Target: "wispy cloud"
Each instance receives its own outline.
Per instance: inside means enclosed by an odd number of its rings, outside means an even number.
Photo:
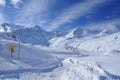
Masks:
[[[6,4],[6,0],[0,0],[0,6],[5,6]]]
[[[0,26],[4,21],[5,23],[5,21],[4,17],[2,13],[0,13]]]
[[[22,24],[21,23],[29,26],[37,24],[41,22],[44,23],[46,22],[46,18],[44,21],[44,19],[46,16],[46,14],[49,9],[56,0],[30,0],[23,8],[16,17],[16,18],[20,18],[14,23]]]
[[[11,0],[11,4],[16,8],[19,8],[19,5],[24,2],[21,0]]]
[[[24,2],[21,0],[10,0],[10,3],[7,4],[12,4],[11,5],[15,7],[13,8],[19,8],[19,5]],[[7,6],[6,2],[7,3],[7,0],[0,0],[0,8],[2,6],[3,7]]]
[[[74,5],[68,8],[63,10],[61,14],[57,17],[56,16],[55,20],[52,21],[49,25],[48,30],[51,30],[49,31],[54,30],[60,27],[62,24],[70,22],[75,19],[77,19],[77,18],[85,15],[90,12],[91,12],[91,10],[97,7],[98,7],[107,1],[109,0],[85,0],[85,1],[81,3],[81,2]]]
[[[83,27],[86,28],[93,30],[101,30],[99,31],[106,29],[112,32],[118,31],[118,28],[120,28],[120,18],[115,18],[117,19],[107,20],[101,22],[93,23],[92,23],[85,26]]]

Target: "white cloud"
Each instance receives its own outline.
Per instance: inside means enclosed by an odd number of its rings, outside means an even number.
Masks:
[[[0,25],[5,21],[4,17],[2,13],[0,13]]]
[[[2,14],[0,12],[0,32],[4,32],[4,30],[1,26],[1,24],[4,22],[4,18]]]
[[[6,4],[6,0],[0,0],[0,6],[5,6]]]
[[[19,5],[24,2],[21,0],[11,0],[11,4],[16,8],[19,8]]]
[[[90,24],[82,27],[87,28],[93,30],[101,30],[99,31],[106,29],[112,32],[118,31],[118,26],[120,29],[120,18],[116,18],[118,19],[106,20],[101,22],[93,23]]]
[[[51,30],[49,31],[57,29],[58,28],[63,24],[68,22],[72,22],[71,21],[78,18],[79,17],[83,16],[88,13],[92,11],[91,10],[97,7],[99,7],[99,6],[109,0],[85,0],[85,1],[81,3],[81,2],[74,5],[66,9],[64,9],[62,13],[57,17],[56,18],[56,19],[52,21],[49,25],[48,30]]]
[[[31,26],[41,22],[45,22],[47,20],[44,21],[45,16],[46,18],[46,14],[49,9],[56,0],[30,0],[19,13],[16,18],[20,18],[14,23],[29,25],[27,26]]]

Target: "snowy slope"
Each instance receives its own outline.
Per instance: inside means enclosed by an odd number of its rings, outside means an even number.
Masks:
[[[62,61],[62,66],[57,68],[58,69],[54,69],[53,71],[45,73],[39,73],[25,72],[18,75],[20,76],[16,77],[15,73],[14,75],[13,73],[14,77],[10,78],[9,77],[5,78],[3,76],[3,80],[35,80],[33,79],[38,80],[119,80],[120,78],[119,76],[112,75],[103,70],[99,65],[93,62],[87,61],[79,61],[78,59],[68,58]]]
[[[83,28],[76,28],[70,31],[65,35],[60,37],[55,37],[50,40],[49,39],[50,45],[50,47],[53,48],[58,48],[70,50],[80,50],[95,51],[106,51],[119,50],[120,45],[119,47],[120,35],[119,37],[120,32],[118,31],[120,31],[120,27],[119,26],[111,25],[102,26],[105,28],[99,28],[101,29],[94,27],[96,26],[90,27],[92,28],[87,27]],[[112,30],[112,28],[115,28],[115,31]],[[112,47],[113,46],[115,47]]]
[[[0,56],[2,57],[0,57],[2,65],[1,63],[0,66],[1,67],[3,67],[0,70],[1,71],[8,71],[12,70],[13,71],[17,69],[17,70],[22,69],[23,69],[23,70],[27,68],[28,69],[35,69],[33,68],[41,70],[42,68],[42,70],[52,68],[57,66],[58,63],[59,65],[59,60],[57,60],[53,57],[50,55],[49,55],[47,51],[44,51],[35,47],[31,45],[21,45],[20,61],[18,61],[18,47],[17,47],[15,51],[13,60],[11,59],[9,50],[9,46],[10,44],[14,44],[18,46],[18,45],[19,44],[13,41],[4,40],[0,40],[0,48],[3,50],[0,52]]]
[[[69,58],[63,61],[64,68],[63,66],[64,69],[63,70],[62,76],[61,74],[60,80],[99,80],[100,77],[108,78],[107,74],[103,71],[105,70],[103,70],[96,65],[95,63],[87,62],[80,62],[76,60],[72,59],[69,59]]]
[[[108,34],[107,31],[109,30],[104,30],[100,32],[98,31],[93,30],[75,29],[71,30],[68,34],[65,35],[57,32],[48,32],[37,26],[31,28],[21,29],[12,30],[12,32],[7,31],[7,33],[1,33],[0,36],[0,80],[119,80],[120,78],[120,72],[119,70],[120,66],[119,61],[120,63],[120,32],[119,32],[112,34]],[[13,59],[12,60],[10,56],[9,45],[13,44],[17,45],[17,47],[15,51]],[[20,36],[22,42],[20,48],[20,60],[18,60],[18,40],[20,39]],[[49,41],[51,43],[49,47],[46,47],[49,45]],[[12,34],[16,36],[13,38]],[[2,30],[4,28],[1,28],[1,32]],[[44,45],[46,46],[41,46]]]
[[[55,48],[60,48],[74,50],[79,50],[94,51],[107,51],[120,50],[120,32],[112,34],[109,35],[105,35],[99,36],[98,35],[89,37],[79,38],[66,38],[66,36],[62,37],[58,37],[57,39],[57,37],[50,40],[51,45],[50,46],[50,47]]]
[[[105,60],[100,59],[102,58],[106,56],[106,55],[101,56],[101,58],[95,58],[93,58],[98,56],[99,57],[98,55],[92,56],[93,55],[87,56],[81,56],[82,52],[78,54],[74,53],[75,52],[71,53],[68,51],[62,51],[60,48],[58,52],[58,50],[40,46],[38,45],[24,44],[23,42],[21,45],[21,49],[20,60],[18,60],[18,46],[15,50],[14,58],[12,59],[10,58],[10,54],[8,46],[9,46],[10,43],[18,45],[18,43],[14,41],[10,40],[0,39],[0,47],[2,50],[0,53],[0,75],[0,80],[40,80],[102,80],[109,79],[107,80],[114,79],[120,79],[120,77],[118,75],[120,75],[120,72],[118,71],[118,74],[114,75],[111,75],[114,73],[111,72],[115,72],[114,74],[116,73],[116,69],[119,69],[120,64],[115,64],[112,67],[112,61],[110,61],[111,57],[112,56],[107,56],[109,60]],[[118,57],[114,57],[113,61],[113,63],[115,58],[119,60],[115,60],[115,61],[119,61],[120,60]],[[114,66],[117,66],[115,70],[114,68],[115,68]],[[118,56],[120,56],[119,54]],[[72,58],[69,58],[70,57]],[[100,67],[101,66],[103,67]]]

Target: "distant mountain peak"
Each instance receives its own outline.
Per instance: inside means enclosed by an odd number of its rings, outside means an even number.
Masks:
[[[11,32],[19,29],[26,28],[23,26],[17,25],[10,23],[3,23],[2,25],[1,23],[1,28],[3,32]]]
[[[34,25],[36,26],[32,27],[33,28],[36,30],[39,30],[46,31],[39,26],[40,25]]]

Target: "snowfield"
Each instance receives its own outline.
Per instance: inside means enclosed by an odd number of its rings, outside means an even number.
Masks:
[[[92,52],[101,51],[110,52],[114,50],[116,50],[120,51],[120,32],[112,34],[111,35],[101,36],[96,36],[98,35],[88,37],[80,38],[74,38],[75,35],[70,33],[66,35],[63,37],[57,37],[50,40],[51,45],[49,46],[52,48],[60,48],[69,50],[73,49],[71,50],[83,50],[91,52],[92,50]]]
[[[120,78],[120,72],[119,70],[120,66],[119,61],[120,63],[120,55],[118,51],[110,52],[101,52],[95,53],[97,52],[79,51],[74,51],[59,49],[54,49],[38,45],[25,44],[23,43],[22,42],[21,47],[20,60],[18,60],[18,55],[17,50],[18,52],[18,47],[16,48],[16,52],[13,59],[10,58],[9,45],[10,44],[12,43],[18,45],[18,43],[14,41],[1,39],[0,42],[0,47],[2,51],[0,53],[0,80],[119,80]]]
[[[48,32],[42,29],[38,26],[32,28],[22,29],[18,29],[10,31],[11,33],[0,33],[0,80],[120,80],[120,32],[118,32],[110,34],[106,34],[107,30],[105,30],[97,34],[95,34],[94,35],[95,31],[76,29],[74,29],[68,33],[67,34],[55,33]],[[11,58],[11,55],[9,49],[10,44],[14,44],[18,47],[16,49],[15,47],[15,52],[13,58]],[[19,45],[18,41],[20,37],[18,33],[22,30],[23,32],[21,36],[22,36],[20,48],[20,61],[18,58]],[[16,37],[16,39],[13,39],[12,36],[14,34]],[[5,32],[4,28],[1,28],[1,31]],[[7,23],[3,26],[8,25]],[[9,32],[8,28],[7,32]]]

